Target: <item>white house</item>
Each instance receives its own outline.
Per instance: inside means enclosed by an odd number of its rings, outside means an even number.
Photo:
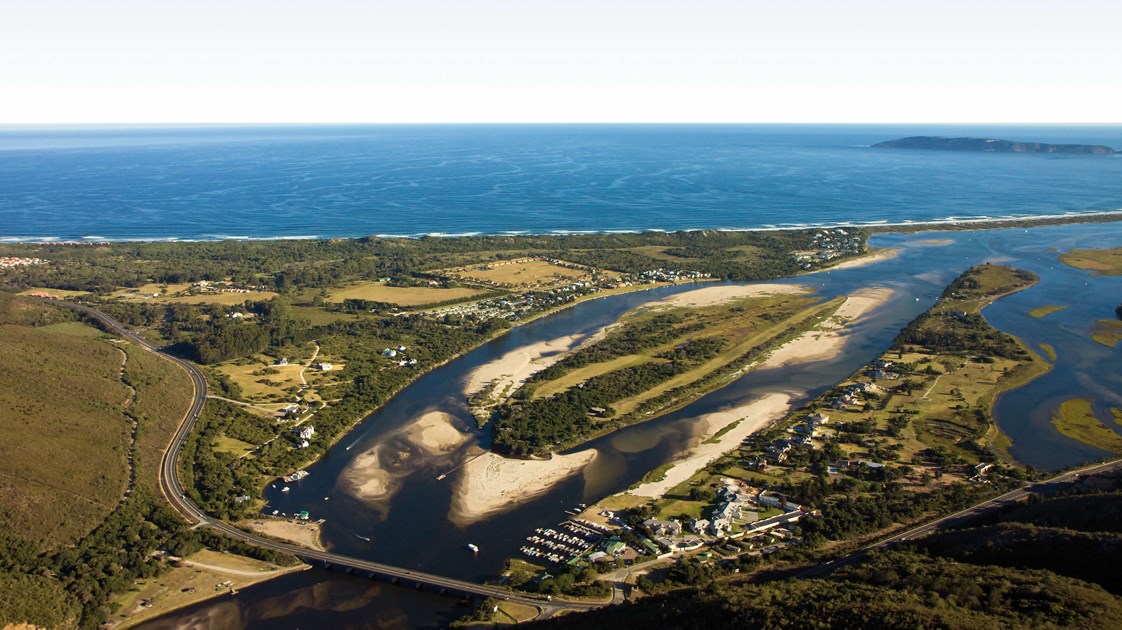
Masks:
[[[690,521],[690,529],[694,532],[698,534],[704,534],[711,522],[707,519],[697,518]]]
[[[298,437],[302,440],[310,440],[314,436],[315,432],[314,427],[310,425],[305,425],[299,429]]]
[[[324,362],[318,363],[318,369],[325,372],[327,371],[331,371],[335,368],[332,363]]]

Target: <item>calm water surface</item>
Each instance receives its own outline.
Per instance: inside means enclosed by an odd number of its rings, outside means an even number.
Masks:
[[[333,551],[462,578],[481,579],[496,575],[533,529],[565,519],[563,509],[620,491],[681,450],[692,436],[696,417],[782,390],[804,402],[847,377],[886,348],[902,326],[932,305],[946,284],[969,266],[986,261],[1007,263],[1033,271],[1042,277],[1038,285],[988,306],[983,313],[994,324],[1031,344],[1052,343],[1059,355],[1053,370],[1028,386],[1001,396],[995,407],[997,422],[1014,441],[1013,454],[1024,462],[1043,469],[1056,469],[1101,457],[1103,453],[1057,434],[1047,420],[1058,402],[1078,395],[1093,399],[1100,414],[1111,406],[1122,407],[1122,349],[1108,349],[1089,340],[1093,321],[1110,317],[1122,294],[1122,278],[1095,277],[1059,263],[1054,248],[1122,246],[1122,223],[1018,230],[877,236],[874,246],[903,248],[899,257],[869,267],[809,275],[783,281],[813,286],[824,299],[875,285],[894,290],[891,301],[853,329],[843,356],[808,364],[754,372],[676,412],[591,442],[599,457],[582,475],[557,485],[549,493],[475,525],[460,528],[447,520],[455,474],[440,482],[435,477],[457,465],[463,454],[436,458],[413,455],[399,491],[386,505],[370,505],[348,495],[338,476],[360,454],[379,445],[392,450],[409,448],[393,436],[403,425],[434,409],[455,415],[467,427],[473,423],[463,404],[462,382],[473,369],[519,347],[573,333],[588,334],[643,302],[694,287],[674,287],[586,302],[564,312],[529,323],[422,378],[369,417],[310,470],[311,475],[286,494],[271,489],[265,494],[274,508],[289,512],[307,508],[314,518],[327,518],[323,537]],[[455,600],[313,570],[251,588],[228,600],[196,606],[147,624],[145,628],[194,627],[305,627],[328,614],[334,627],[425,627],[443,624],[467,611]],[[1049,304],[1068,304],[1069,308],[1040,320],[1027,316],[1027,310]],[[472,541],[482,549],[473,555],[463,547]]]
[[[1122,208],[1122,157],[990,154],[868,148],[877,142],[910,135],[982,136],[1031,141],[1104,144],[1122,149],[1122,126],[678,125],[400,125],[392,126],[229,126],[68,129],[0,128],[0,239],[206,239],[393,235],[753,228],[850,222],[901,222],[987,216],[1035,215]]]

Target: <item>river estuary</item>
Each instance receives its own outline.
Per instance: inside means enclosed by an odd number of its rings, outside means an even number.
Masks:
[[[812,287],[824,300],[872,286],[892,289],[891,300],[848,330],[844,351],[829,359],[748,373],[725,387],[663,417],[602,437],[580,448],[596,448],[597,458],[582,473],[555,485],[547,493],[480,522],[461,527],[448,519],[458,467],[472,448],[487,445],[486,431],[476,431],[466,445],[448,454],[431,455],[410,445],[400,436],[401,428],[426,413],[438,411],[453,415],[463,429],[476,426],[464,403],[463,384],[473,370],[519,348],[565,336],[591,334],[641,304],[698,286],[682,285],[593,300],[529,323],[424,376],[362,422],[309,470],[310,475],[284,494],[272,487],[265,494],[272,508],[289,513],[308,509],[312,519],[324,519],[323,542],[335,552],[459,578],[481,580],[497,575],[534,529],[563,521],[565,509],[621,491],[686,448],[700,416],[779,392],[788,393],[797,405],[840,382],[887,348],[902,327],[933,304],[945,286],[966,268],[984,261],[1007,263],[1037,273],[1042,280],[1030,289],[999,300],[983,312],[996,327],[1021,337],[1033,350],[1050,343],[1058,354],[1052,371],[1029,385],[1000,397],[995,407],[997,422],[1015,444],[1010,452],[1025,464],[1044,469],[1057,469],[1105,456],[1104,452],[1059,435],[1048,422],[1053,409],[1062,401],[1079,395],[1093,400],[1100,418],[1107,420],[1109,407],[1122,407],[1122,347],[1112,349],[1090,340],[1094,320],[1111,318],[1122,297],[1122,277],[1097,277],[1061,264],[1054,249],[1122,247],[1122,223],[1034,228],[876,236],[871,245],[901,249],[897,257],[871,265],[780,280]],[[468,611],[462,601],[315,569],[286,576],[149,621],[140,628],[245,628],[312,627],[405,628],[442,626]],[[392,475],[399,488],[391,498],[375,503],[354,497],[341,477],[355,459],[373,449],[409,455]],[[1066,309],[1038,319],[1027,312],[1044,305],[1068,305]],[[467,543],[479,545],[479,554],[469,552]]]

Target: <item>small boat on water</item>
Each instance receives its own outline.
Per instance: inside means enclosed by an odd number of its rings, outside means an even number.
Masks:
[[[285,492],[289,492],[291,489],[290,487],[286,486],[284,487],[283,487],[281,491],[287,493]]]
[[[474,553],[478,553],[479,551],[479,547],[474,544],[470,543],[466,547]]]
[[[371,542],[371,538],[363,535],[355,534],[357,538],[358,538],[367,542]]]

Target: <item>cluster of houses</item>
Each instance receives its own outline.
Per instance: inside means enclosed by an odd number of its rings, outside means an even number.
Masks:
[[[239,284],[229,280],[217,281],[200,280],[192,284],[193,289],[199,292],[222,293],[247,293],[266,290],[265,287],[259,286]]]
[[[674,282],[705,279],[711,277],[711,274],[696,271],[682,270],[672,270],[661,268],[658,269],[639,272],[638,277],[641,281],[650,282]]]
[[[858,254],[863,251],[863,242],[859,236],[851,235],[847,230],[840,228],[818,231],[813,237],[807,250],[795,252],[793,255],[800,266],[804,270],[813,268],[816,264],[832,260],[847,255]]]
[[[31,266],[47,264],[49,261],[38,258],[0,256],[0,270],[13,269],[19,267]]]
[[[867,370],[866,375],[877,380],[896,380],[900,378],[899,372],[892,371],[893,363],[889,361],[881,360],[876,360],[871,366],[869,370]]]
[[[411,367],[417,365],[417,359],[406,357],[407,348],[402,344],[395,348],[386,348],[382,351],[381,356],[392,360],[398,367]]]

